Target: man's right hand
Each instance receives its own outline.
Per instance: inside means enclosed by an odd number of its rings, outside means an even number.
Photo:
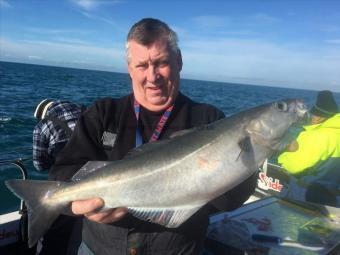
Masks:
[[[102,211],[99,211],[105,204],[103,200],[100,198],[92,198],[94,199],[81,200],[73,201],[71,204],[71,210],[73,214],[78,215],[82,215],[86,217],[87,219],[100,223],[112,223],[119,220],[124,216],[125,216],[127,212],[127,208],[115,208]]]
[[[289,144],[286,148],[286,151],[289,152],[294,152],[298,150],[299,149],[299,145],[297,141],[295,140]]]

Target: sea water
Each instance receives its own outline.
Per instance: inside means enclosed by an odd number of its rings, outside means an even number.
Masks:
[[[12,161],[20,158],[24,159],[24,164],[28,171],[29,178],[36,179],[43,179],[47,178],[47,173],[36,171],[32,164],[32,132],[36,121],[33,116],[36,105],[44,98],[67,100],[88,106],[97,99],[105,97],[119,97],[131,92],[131,84],[129,74],[78,69],[4,62],[0,62],[0,161]],[[212,104],[220,108],[227,116],[263,103],[286,98],[302,98],[310,107],[315,100],[317,92],[313,91],[263,86],[181,79],[181,91],[188,96],[197,101]],[[14,195],[10,193],[4,185],[4,180],[14,178],[21,178],[20,172],[12,163],[0,164],[0,214],[18,209],[19,202]],[[340,93],[335,93],[336,98],[340,106]]]

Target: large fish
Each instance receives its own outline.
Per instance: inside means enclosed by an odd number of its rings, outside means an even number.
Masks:
[[[98,167],[103,162],[90,162],[80,169],[71,182],[38,181],[34,180],[6,180],[7,187],[20,198],[26,202],[30,211],[29,218],[29,246],[34,245],[50,226],[55,219],[68,207],[71,201],[97,197],[102,197],[107,208],[127,207],[130,213],[139,218],[160,224],[170,228],[178,227],[204,205],[242,182],[257,171],[258,167],[276,150],[280,147],[280,141],[290,126],[303,118],[307,111],[306,107],[300,100],[286,100],[257,107],[202,127],[180,132],[169,139],[143,145],[122,160],[105,163],[104,166]]]

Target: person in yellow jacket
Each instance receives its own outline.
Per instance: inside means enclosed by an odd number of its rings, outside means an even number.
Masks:
[[[334,99],[332,92],[328,91],[319,91],[316,103],[311,110],[311,125],[304,126],[304,130],[298,136],[296,140],[287,147],[286,151],[281,154],[278,158],[278,163],[301,182],[308,188],[304,198],[313,202],[326,202],[326,204],[337,204],[336,198],[340,193],[339,189],[340,185],[340,113],[338,113],[338,107]]]

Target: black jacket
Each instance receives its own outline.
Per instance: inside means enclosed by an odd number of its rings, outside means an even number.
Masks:
[[[133,107],[133,96],[129,95],[119,99],[106,98],[98,101],[83,114],[79,119],[72,138],[64,149],[59,155],[54,166],[51,170],[49,178],[53,180],[69,180],[78,169],[88,161],[93,160],[109,161],[122,159],[129,151],[135,147],[136,119]],[[211,203],[204,207],[178,228],[174,229],[168,229],[159,225],[139,220],[130,215],[125,216],[122,220],[113,224],[99,224],[85,219],[83,223],[83,241],[94,254],[126,254],[130,248],[137,249],[137,254],[197,254],[201,251],[204,241],[205,234],[208,223],[208,216],[212,210]],[[168,138],[174,132],[210,123],[224,117],[223,112],[210,105],[195,102],[179,93],[172,112],[162,132],[160,139]],[[214,202],[219,209],[228,210],[238,207],[253,193],[255,178],[239,186]],[[149,140],[162,114],[151,112],[141,107],[140,118],[140,124],[144,142]]]

